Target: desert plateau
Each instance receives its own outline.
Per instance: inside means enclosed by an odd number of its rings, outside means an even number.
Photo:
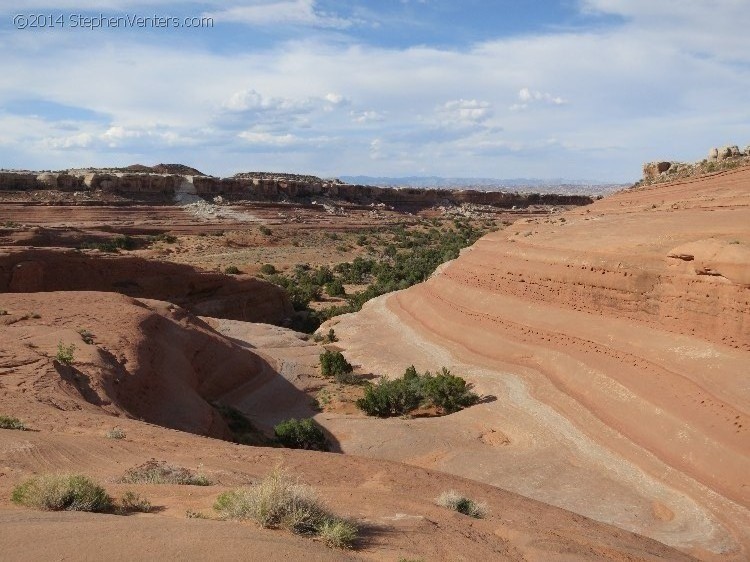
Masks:
[[[750,557],[750,139],[748,7],[737,0],[648,1],[559,0],[537,3],[431,0],[115,0],[87,3],[32,1],[22,7],[0,6],[0,402],[0,562],[172,560],[176,561],[577,562],[747,562]]]

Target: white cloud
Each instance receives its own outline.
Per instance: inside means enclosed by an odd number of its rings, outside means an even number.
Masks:
[[[380,113],[376,111],[372,110],[367,110],[365,111],[351,111],[350,115],[353,121],[358,123],[379,122],[384,121],[384,116]]]
[[[45,149],[56,150],[75,148],[82,148],[89,147],[95,139],[90,133],[79,133],[74,135],[51,137],[46,137],[40,140],[41,147]]]
[[[4,165],[29,166],[48,157],[59,167],[97,161],[109,164],[164,158],[182,160],[214,173],[233,173],[247,166],[246,152],[263,147],[277,147],[284,157],[264,154],[262,163],[326,174],[351,172],[400,175],[423,169],[440,175],[559,175],[637,178],[642,160],[699,158],[711,144],[749,143],[750,117],[747,106],[750,77],[750,52],[744,45],[748,15],[728,0],[712,17],[705,2],[686,2],[670,17],[654,17],[648,6],[662,3],[591,0],[589,8],[622,16],[624,23],[588,32],[559,32],[492,40],[461,48],[435,47],[387,48],[357,43],[356,36],[344,41],[302,38],[276,43],[262,50],[210,50],[199,41],[188,44],[161,41],[150,44],[138,36],[94,34],[82,42],[76,35],[0,33],[0,71],[5,76],[0,91],[0,108],[18,99],[39,99],[90,110],[106,116],[104,123],[66,122],[41,117],[21,119],[0,109],[0,151]],[[710,41],[698,24],[715,31],[718,22],[727,26]],[[535,105],[539,111],[510,111],[510,106]],[[529,157],[536,150],[544,150],[545,159]],[[39,148],[60,146],[53,156]],[[551,111],[570,99],[563,111]]]
[[[325,97],[326,101],[330,103],[335,105],[339,105],[347,102],[346,98],[340,94],[332,93],[328,93]]]
[[[549,93],[536,90],[532,90],[528,87],[524,87],[519,91],[518,96],[520,103],[513,104],[510,108],[513,111],[521,110],[528,108],[530,104],[537,102],[542,102],[551,105],[563,105],[568,102],[561,97],[553,95]]]
[[[464,125],[469,124],[476,124],[483,123],[492,116],[492,106],[489,102],[473,99],[469,100],[461,99],[447,102],[438,108],[438,112],[442,121],[455,123]]]
[[[298,25],[325,28],[332,28],[345,29],[358,22],[354,20],[339,17],[335,15],[320,11],[316,6],[315,0],[282,0],[280,1],[268,1],[248,6],[236,6],[205,14],[208,17],[212,17],[216,21],[241,23],[253,26],[266,26],[276,24]]]
[[[255,89],[238,91],[232,94],[224,105],[227,110],[236,112],[253,111],[301,112],[307,111],[311,109],[311,105],[310,100],[304,100],[282,97],[266,97],[261,95]]]
[[[250,144],[280,147],[289,146],[299,142],[299,138],[291,134],[275,134],[267,132],[261,132],[245,131],[237,135],[242,139]]]

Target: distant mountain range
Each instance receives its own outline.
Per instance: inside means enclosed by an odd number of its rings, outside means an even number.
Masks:
[[[583,180],[572,180],[559,178],[547,179],[521,178],[504,179],[492,178],[449,178],[434,176],[380,177],[358,175],[360,176],[339,176],[342,181],[352,184],[371,185],[387,187],[401,187],[455,189],[476,189],[486,191],[510,191],[548,193],[600,195],[607,194],[629,186],[631,184],[604,183],[595,181]]]

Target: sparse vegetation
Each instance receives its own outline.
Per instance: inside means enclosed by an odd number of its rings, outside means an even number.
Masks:
[[[344,357],[340,352],[327,350],[320,354],[319,358],[321,367],[321,371],[324,376],[331,377],[331,376],[335,377],[350,373],[353,371],[353,367]]]
[[[239,269],[235,266],[229,266],[224,269],[224,273],[230,275],[237,275],[241,273]]]
[[[411,365],[400,378],[388,379],[382,378],[375,384],[370,384],[366,387],[364,396],[356,402],[357,407],[364,411],[367,415],[382,417],[400,416],[405,415],[421,407],[435,406],[444,414],[453,413],[478,402],[479,397],[471,391],[471,386],[462,378],[451,374],[444,366],[435,376],[428,371],[421,375]]]
[[[118,440],[125,439],[126,435],[122,428],[117,426],[106,432],[106,438]]]
[[[148,237],[149,242],[153,244],[154,243],[161,242],[169,244],[177,243],[177,237],[173,235],[166,233],[160,233],[160,234]]]
[[[296,328],[312,332],[324,321],[340,314],[358,311],[368,300],[392,291],[404,289],[426,280],[440,264],[457,257],[461,249],[472,244],[479,238],[494,227],[476,228],[466,220],[455,220],[452,228],[439,229],[434,227],[408,229],[401,225],[391,227],[387,234],[371,237],[384,249],[378,260],[377,250],[370,246],[368,238],[360,239],[372,254],[373,258],[357,256],[352,262],[339,263],[332,268],[324,265],[316,269],[304,264],[297,265],[292,272],[285,274],[276,273],[268,276],[268,280],[284,288],[288,293],[296,310],[305,314],[305,321],[297,324]],[[348,301],[345,305],[332,306],[319,310],[312,310],[309,305],[312,301],[320,301],[323,289],[332,297],[345,297]],[[343,284],[366,285],[366,289],[347,295]],[[335,249],[343,253],[353,249],[342,244]],[[328,237],[337,240],[341,238],[334,233],[329,233]]]
[[[185,513],[185,517],[191,519],[210,519],[210,517],[204,513],[188,509]]]
[[[226,492],[220,495],[215,502],[214,508],[223,519],[246,520],[254,520],[263,528],[283,528],[298,534],[318,536],[329,546],[340,548],[351,548],[357,539],[358,531],[356,526],[352,523],[329,513],[315,492],[309,487],[299,483],[283,470],[277,469],[255,485]]]
[[[85,343],[90,345],[93,344],[93,339],[94,335],[89,331],[86,329],[81,328],[81,329],[77,330],[81,337],[84,342]]]
[[[234,442],[245,445],[270,445],[269,440],[263,434],[252,422],[248,417],[236,408],[218,403],[212,404],[218,411],[224,419],[233,435]]]
[[[455,491],[451,490],[444,492],[435,500],[438,505],[458,512],[471,517],[478,518],[485,518],[487,511],[486,504],[478,503],[464,496]]]
[[[87,242],[82,244],[78,249],[95,249],[103,252],[114,253],[120,250],[134,250],[137,246],[137,241],[132,237],[125,235],[119,235],[109,240],[103,241]]]
[[[271,264],[264,264],[260,269],[260,273],[264,274],[265,275],[273,275],[277,273],[277,271],[275,267]]]
[[[327,294],[332,297],[345,297],[346,293],[345,289],[341,281],[335,279],[325,284],[325,289]]]
[[[149,500],[132,491],[126,491],[120,501],[120,511],[127,513],[132,513],[136,512],[147,513],[151,512],[153,508]]]
[[[351,548],[358,538],[358,530],[356,526],[349,521],[337,518],[328,518],[323,520],[318,529],[318,534],[323,542],[329,547],[341,549]]]
[[[48,475],[33,478],[17,486],[12,493],[12,501],[16,504],[47,511],[77,511],[100,512],[109,510],[112,506],[112,499],[105,490],[83,475]]]
[[[293,418],[284,421],[278,424],[274,428],[275,439],[283,446],[288,448],[327,451],[329,447],[326,437],[319,425],[311,418],[307,418],[298,420]]]
[[[76,348],[75,344],[65,345],[60,341],[57,347],[57,352],[55,357],[58,362],[64,365],[71,365],[74,360],[74,353]]]
[[[195,473],[188,469],[170,465],[163,461],[150,460],[143,464],[128,470],[119,481],[123,483],[138,484],[170,484],[185,485],[206,486],[211,485],[211,481],[204,475]]]
[[[18,418],[0,415],[0,429],[4,429],[25,431],[27,428],[23,422]]]
[[[265,226],[261,226],[260,225],[259,230],[263,235],[268,236],[272,234],[272,233],[271,229]]]

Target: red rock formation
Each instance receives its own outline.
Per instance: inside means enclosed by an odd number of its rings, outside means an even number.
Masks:
[[[331,321],[348,359],[367,371],[397,375],[410,363],[422,370],[446,365],[475,384],[478,391],[498,398],[442,421],[415,421],[410,429],[400,426],[359,427],[340,443],[344,451],[403,460],[495,484],[656,538],[710,560],[720,555],[745,561],[750,551],[750,395],[747,384],[750,361],[750,168],[742,168],[697,179],[625,190],[592,205],[556,216],[523,220],[484,238],[426,282],[367,303],[362,312]],[[508,436],[503,447],[487,445],[483,436],[492,430]]]
[[[153,261],[131,256],[106,255],[99,252],[55,249],[12,248],[0,252],[0,292],[27,293],[42,291],[111,291],[134,297],[156,299],[175,303],[198,315],[265,323],[281,324],[292,315],[293,309],[284,291],[271,283],[247,276],[235,276],[203,272],[192,267],[173,263]]]
[[[100,190],[125,194],[136,197],[140,194],[172,195],[183,190],[202,196],[229,196],[239,199],[266,201],[307,198],[323,196],[359,204],[382,203],[393,205],[405,205],[417,208],[441,204],[475,203],[507,208],[539,204],[556,205],[587,205],[593,201],[587,196],[544,194],[526,194],[464,190],[421,189],[417,188],[399,189],[285,178],[257,178],[240,175],[230,178],[218,178],[209,176],[144,173],[126,173],[118,171],[100,171],[76,172],[56,173],[32,174],[4,172],[0,174],[0,190],[12,191],[16,190],[55,189],[66,191],[83,190]]]

